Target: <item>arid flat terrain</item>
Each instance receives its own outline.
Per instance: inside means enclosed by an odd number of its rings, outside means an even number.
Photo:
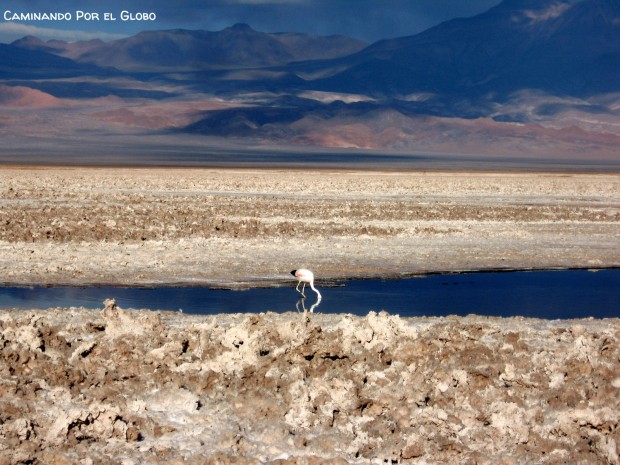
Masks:
[[[310,313],[203,315],[124,309],[107,300],[99,309],[0,310],[0,464],[123,464],[464,464],[620,464],[620,319],[551,321],[537,319],[476,317],[406,318],[371,311],[366,317]],[[217,169],[6,168],[0,169],[0,277],[6,284],[203,284],[222,287],[295,285],[288,271],[303,266],[314,270],[319,280],[466,270],[575,267],[620,267],[620,174],[605,174],[229,170]]]
[[[0,277],[6,283],[83,284],[116,284],[183,283],[233,287],[290,283],[289,270],[303,266],[313,269],[319,279],[395,276],[428,272],[495,269],[620,266],[620,174],[588,174],[417,172],[231,170],[217,169],[166,169],[4,168],[0,170]]]

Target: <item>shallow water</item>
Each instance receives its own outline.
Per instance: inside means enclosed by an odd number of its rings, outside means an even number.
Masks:
[[[519,316],[551,319],[597,317],[620,317],[620,268],[595,271],[577,270],[448,274],[396,280],[365,280],[334,283],[316,283],[322,294],[320,304],[313,310],[324,313],[349,313],[364,315],[371,311],[385,310],[403,316],[435,316],[475,314],[493,316]],[[304,306],[309,310],[316,302],[316,296],[310,289],[306,290],[307,299],[300,299],[294,288],[296,283],[291,281],[291,287],[261,288],[238,291],[210,289],[203,287],[167,287],[145,288],[111,287],[0,287],[0,308],[42,308],[80,306],[91,308],[102,308],[105,298],[115,298],[121,308],[142,308],[179,311],[196,314],[303,311]]]

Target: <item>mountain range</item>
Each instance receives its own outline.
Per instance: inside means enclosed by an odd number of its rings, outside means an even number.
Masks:
[[[480,15],[471,18],[448,21],[417,35],[378,42],[352,55],[323,63],[320,67],[314,66],[313,70],[325,75],[330,69],[340,70],[320,80],[320,85],[326,89],[369,93],[390,96],[401,96],[416,92],[430,92],[442,94],[482,96],[491,92],[503,95],[522,89],[536,89],[556,94],[583,96],[620,90],[620,3],[616,0],[584,0],[578,3],[565,0],[506,0],[497,6]]]
[[[146,31],[130,37],[109,42],[94,40],[70,43],[58,40],[44,42],[31,35],[16,41],[11,45],[24,49],[41,51],[72,59],[80,63],[93,64],[102,67],[112,67],[125,71],[153,72],[170,70],[181,71],[252,68],[282,65],[299,60],[327,59],[350,54],[362,49],[366,44],[361,41],[343,36],[320,36],[292,33],[264,33],[256,31],[246,24],[236,24],[221,31],[187,30]]]
[[[123,124],[177,137],[184,134],[254,140],[262,144],[294,144],[417,151],[446,151],[505,154],[591,154],[614,157],[620,144],[620,3],[616,0],[506,0],[478,16],[447,21],[418,34],[369,44],[344,36],[317,36],[305,34],[259,32],[242,23],[217,32],[180,30],[146,31],[127,38],[106,42],[95,40],[70,43],[56,40],[44,42],[30,35],[11,44],[0,44],[0,85],[19,88],[20,100],[14,92],[0,92],[0,106],[14,105],[44,96],[57,110],[64,100],[68,108],[78,108],[99,124]],[[148,112],[167,116],[155,125]],[[25,99],[27,89],[38,92]]]

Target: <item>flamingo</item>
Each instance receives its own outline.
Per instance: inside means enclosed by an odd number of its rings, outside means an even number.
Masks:
[[[291,274],[298,279],[298,283],[296,289],[304,298],[306,297],[304,293],[306,283],[309,283],[311,288],[317,294],[319,301],[322,297],[320,293],[314,286],[314,276],[313,272],[307,269],[298,269],[291,271]],[[303,286],[301,291],[299,290],[299,286],[303,281]]]

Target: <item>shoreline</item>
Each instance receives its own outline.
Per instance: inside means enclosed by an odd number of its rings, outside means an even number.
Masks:
[[[613,175],[620,174],[620,162],[603,168],[597,168],[598,164],[589,165],[585,168],[569,163],[555,167],[539,167],[534,164],[530,166],[513,166],[500,164],[495,168],[468,166],[456,166],[452,168],[443,164],[434,167],[430,166],[387,166],[381,167],[374,164],[352,163],[335,164],[321,163],[312,164],[304,163],[262,163],[216,164],[151,164],[73,164],[61,162],[57,164],[49,163],[4,163],[0,160],[0,170],[110,170],[171,170],[192,171],[211,170],[236,172],[251,171],[278,172],[296,172],[301,173],[309,171],[339,173],[396,174],[442,174],[459,173],[463,174],[516,175]],[[483,161],[478,162],[483,165]]]
[[[276,288],[287,287],[295,283],[295,279],[280,280],[258,279],[252,283],[244,282],[224,284],[212,284],[208,281],[200,282],[194,281],[157,281],[137,283],[127,282],[107,282],[91,283],[87,282],[69,283],[58,282],[54,283],[36,282],[10,282],[4,281],[0,282],[0,288],[15,288],[38,287],[52,288],[59,287],[84,288],[110,287],[115,288],[186,288],[201,287],[214,290],[245,290],[265,288]],[[394,281],[412,279],[421,279],[432,276],[443,276],[472,274],[505,273],[567,271],[585,271],[594,272],[608,270],[619,270],[620,266],[613,265],[609,266],[585,267],[552,267],[530,268],[493,268],[472,270],[430,271],[419,273],[392,275],[348,277],[321,279],[321,287],[329,287],[353,281],[370,281],[374,280],[387,281]]]

